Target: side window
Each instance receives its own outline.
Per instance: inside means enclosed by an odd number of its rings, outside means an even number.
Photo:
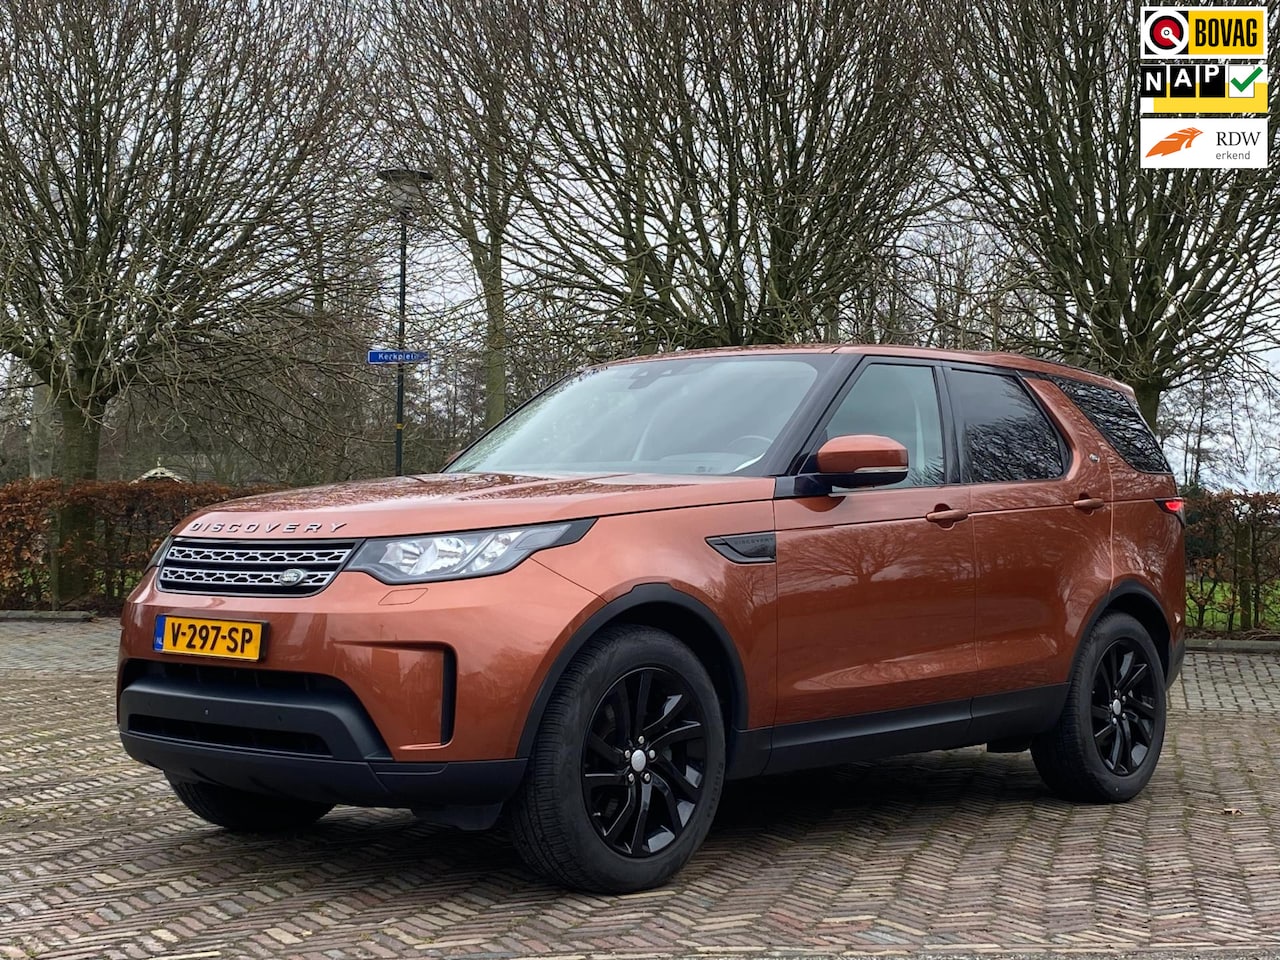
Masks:
[[[1065,471],[1059,435],[1016,377],[999,374],[957,370],[951,372],[947,382],[963,425],[962,443],[966,451],[972,482],[998,482],[1057,478]]]
[[[907,478],[897,484],[879,488],[938,485],[945,481],[945,462],[940,413],[933,367],[875,363],[864,369],[827,424],[825,439],[843,435],[874,434],[888,437],[901,443],[908,451],[909,472]]]
[[[1075,404],[1129,465],[1140,471],[1152,473],[1170,473],[1170,468],[1157,440],[1129,399],[1119,391],[1068,378],[1053,377],[1053,381]]]

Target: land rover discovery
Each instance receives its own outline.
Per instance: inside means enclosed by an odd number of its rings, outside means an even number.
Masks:
[[[505,814],[523,859],[554,882],[589,891],[633,891],[665,882],[693,855],[707,834],[726,780],[918,751],[986,744],[996,751],[1025,751],[1053,793],[1085,803],[1129,800],[1152,778],[1165,734],[1166,689],[1183,660],[1183,513],[1169,468],[1126,386],[1080,370],[1016,356],[876,347],[831,346],[680,353],[589,367],[543,392],[460,454],[440,473],[290,491],[227,502],[184,519],[156,553],[124,611],[118,680],[118,728],[128,754],[163,771],[178,798],[200,818],[236,832],[300,829],[340,804],[409,808],[434,821],[485,829]]]

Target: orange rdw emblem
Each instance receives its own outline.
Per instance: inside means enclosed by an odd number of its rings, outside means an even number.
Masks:
[[[1170,155],[1190,147],[1196,137],[1203,133],[1200,129],[1193,127],[1187,127],[1170,134],[1155,144],[1147,153],[1146,157]]]

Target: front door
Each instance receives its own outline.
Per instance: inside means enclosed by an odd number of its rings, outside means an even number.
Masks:
[[[944,703],[954,706],[950,722],[967,724],[971,679],[976,670],[974,548],[969,489],[949,481],[959,476],[938,389],[939,371],[927,364],[867,360],[811,446],[842,434],[878,434],[900,441],[908,451],[910,475],[894,486],[835,491],[830,495],[775,500],[779,625],[777,725],[829,720]]]

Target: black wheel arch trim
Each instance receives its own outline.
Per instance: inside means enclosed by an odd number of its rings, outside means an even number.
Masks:
[[[731,723],[726,731],[726,747],[731,762],[738,733],[746,729],[748,713],[746,677],[736,647],[728,631],[710,608],[692,596],[664,583],[646,583],[635,586],[627,593],[609,602],[589,617],[574,633],[558,654],[543,679],[532,703],[517,748],[517,757],[526,758],[530,755],[544,712],[553,692],[571,661],[601,628],[624,615],[627,611],[650,604],[673,605],[696,617],[706,625],[719,644],[729,666],[732,699]]]
[[[1136,580],[1125,579],[1114,585],[1111,591],[1094,605],[1078,637],[1068,677],[1073,675],[1086,646],[1086,642],[1099,621],[1110,609],[1116,601],[1127,596],[1137,596],[1148,602],[1158,611],[1164,623],[1168,638],[1164,652],[1167,658],[1165,682],[1167,686],[1176,675],[1173,642],[1173,628],[1160,602],[1152,591]],[[1160,640],[1152,636],[1152,641],[1160,652]]]

